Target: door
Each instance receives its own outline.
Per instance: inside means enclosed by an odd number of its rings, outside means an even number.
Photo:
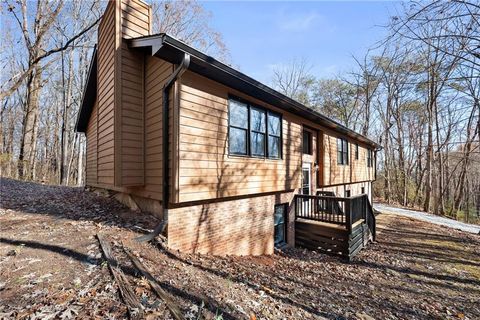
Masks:
[[[302,168],[302,185],[301,194],[307,195],[311,195],[311,164],[309,163],[303,163]],[[303,212],[306,213],[310,213],[311,204],[310,203],[309,199],[304,199],[303,204]]]

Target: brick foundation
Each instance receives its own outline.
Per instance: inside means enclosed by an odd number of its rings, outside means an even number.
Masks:
[[[251,255],[272,254],[274,249],[274,204],[286,203],[291,204],[293,197],[293,192],[288,192],[264,196],[256,196],[240,199],[202,204],[171,209],[169,210],[168,239],[168,246],[172,249],[179,250],[183,252],[222,255]],[[293,227],[293,210],[291,210],[288,220],[290,222],[287,231],[288,243],[292,245],[294,240]]]

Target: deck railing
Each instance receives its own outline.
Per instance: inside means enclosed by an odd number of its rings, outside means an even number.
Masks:
[[[348,198],[342,198],[331,196],[298,195],[295,195],[295,214],[296,218],[300,218],[343,225],[346,225],[345,204]]]
[[[304,219],[330,223],[346,226],[347,230],[351,230],[352,226],[357,222],[363,219],[367,224],[371,230],[370,230],[374,236],[375,218],[367,195],[363,194],[348,198],[331,196],[317,195],[307,195],[297,194],[294,199],[295,205],[295,215],[296,219]]]

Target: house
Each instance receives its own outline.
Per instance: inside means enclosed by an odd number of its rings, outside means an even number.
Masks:
[[[93,56],[76,127],[77,132],[85,132],[87,141],[86,164],[86,183],[89,187],[106,189],[118,193],[123,200],[161,217],[167,226],[168,247],[186,252],[245,255],[272,254],[276,245],[297,245],[325,250],[351,256],[360,250],[374,234],[375,223],[370,203],[372,186],[375,176],[376,143],[205,54],[166,34],[151,34],[151,8],[140,0],[109,1],[98,30],[98,43]]]

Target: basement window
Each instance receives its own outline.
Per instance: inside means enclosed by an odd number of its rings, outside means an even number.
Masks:
[[[282,120],[281,115],[261,107],[249,103],[240,99],[229,99],[229,125],[228,129],[229,145],[229,154],[232,155],[246,156],[275,159],[281,159],[282,135]]]
[[[274,210],[274,240],[275,246],[283,246],[286,242],[286,232],[287,220],[288,204],[284,203],[285,204],[281,204],[275,205]]]

